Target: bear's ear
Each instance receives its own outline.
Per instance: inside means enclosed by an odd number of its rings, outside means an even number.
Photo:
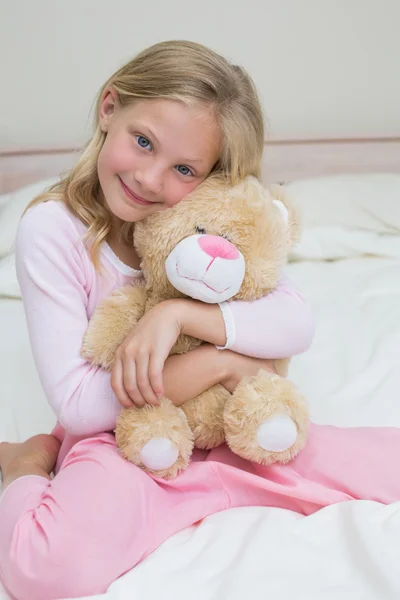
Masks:
[[[275,200],[272,200],[273,205],[278,209],[286,225],[288,225],[289,221],[289,213],[287,208],[281,200],[273,199]]]
[[[288,194],[284,185],[279,184],[275,184],[270,186],[270,191],[272,198],[272,202],[281,213],[285,221],[287,229],[289,249],[291,249],[299,240],[301,236],[301,215],[297,206],[288,198]]]

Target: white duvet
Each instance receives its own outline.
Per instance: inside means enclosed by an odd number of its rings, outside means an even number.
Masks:
[[[292,184],[289,190],[304,209],[305,233],[287,272],[311,300],[316,316],[317,332],[311,351],[293,361],[291,375],[310,401],[312,417],[315,422],[348,426],[361,425],[400,426],[400,176],[379,175],[363,177],[337,178]],[[213,516],[171,538],[139,566],[111,585],[107,593],[94,598],[108,600],[136,599],[145,600],[237,600],[250,599],[295,600],[387,600],[400,598],[400,502],[389,506],[370,502],[356,501],[328,507],[308,518],[280,509],[258,507],[230,510]],[[12,263],[0,258],[0,383],[0,439],[21,439],[36,432],[49,430],[54,420],[44,400],[31,358],[21,304]],[[10,226],[0,209],[0,253],[2,228]],[[0,591],[0,600],[7,596]]]

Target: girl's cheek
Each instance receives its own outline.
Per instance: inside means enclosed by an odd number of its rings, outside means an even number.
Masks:
[[[176,181],[172,181],[165,193],[166,201],[167,206],[173,206],[177,204],[186,196],[197,187],[198,183],[194,182],[190,184],[184,182]]]
[[[175,179],[169,175],[164,183],[164,192],[165,204],[169,207],[176,205],[183,197],[185,194],[178,182],[173,180]]]
[[[134,168],[135,161],[135,157],[131,147],[130,149],[127,145],[119,144],[114,147],[113,152],[109,154],[110,164],[113,170],[118,171],[128,171]]]

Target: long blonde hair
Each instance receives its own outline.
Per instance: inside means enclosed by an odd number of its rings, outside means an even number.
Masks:
[[[214,110],[219,122],[223,141],[221,156],[213,171],[222,172],[233,184],[250,174],[260,178],[261,159],[264,142],[264,128],[262,112],[256,89],[249,75],[240,67],[232,64],[222,56],[199,44],[187,41],[167,41],[151,46],[122,67],[106,81],[99,92],[94,113],[94,134],[74,168],[59,181],[35,199],[29,206],[49,200],[63,201],[73,215],[78,217],[88,228],[85,240],[90,243],[90,252],[93,261],[97,266],[100,246],[110,232],[111,226],[111,216],[102,195],[97,172],[97,160],[106,136],[99,127],[99,108],[106,88],[112,86],[117,93],[120,104],[125,107],[137,99],[168,99],[191,103],[209,104]],[[132,239],[133,224],[126,224],[123,229],[124,239]]]

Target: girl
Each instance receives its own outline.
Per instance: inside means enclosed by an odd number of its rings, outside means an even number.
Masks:
[[[164,42],[146,50],[112,76],[103,87],[97,101],[94,136],[73,171],[34,202],[21,221],[16,244],[18,271],[33,351],[45,392],[59,420],[53,436],[37,436],[22,444],[1,444],[0,455],[4,491],[0,504],[0,571],[5,586],[17,600],[50,600],[101,593],[116,579],[143,559],[170,535],[212,513],[236,506],[254,505],[279,506],[308,514],[330,503],[363,496],[389,502],[399,496],[399,489],[377,457],[389,452],[390,437],[400,447],[400,438],[396,431],[366,436],[363,432],[311,426],[308,446],[291,465],[266,467],[250,464],[232,455],[225,445],[208,453],[197,452],[188,471],[169,483],[150,476],[119,456],[112,433],[121,405],[156,403],[163,392],[177,405],[220,382],[232,392],[242,376],[256,373],[260,367],[273,370],[273,359],[300,353],[309,347],[314,329],[310,312],[302,297],[284,277],[277,291],[254,303],[232,302],[222,306],[203,305],[190,300],[165,302],[148,313],[119,349],[111,375],[88,364],[79,356],[82,337],[97,303],[114,290],[140,276],[139,261],[132,248],[135,221],[176,204],[212,172],[221,170],[235,182],[249,174],[259,177],[264,138],[262,115],[255,88],[245,72],[206,48],[190,42]],[[166,358],[180,331],[200,338],[207,343],[186,355]],[[348,465],[350,453],[358,453],[360,459],[353,470]],[[367,470],[363,470],[366,441],[371,450]],[[371,471],[374,475],[375,496],[368,484]]]

